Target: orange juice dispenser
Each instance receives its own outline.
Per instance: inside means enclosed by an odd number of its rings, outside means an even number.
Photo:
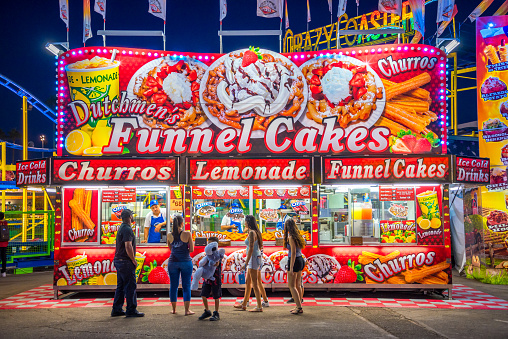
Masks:
[[[373,220],[372,203],[369,195],[371,191],[367,188],[359,188],[357,189],[352,189],[351,192],[352,203],[350,205],[352,210],[350,215],[352,216],[353,233],[351,234],[354,236],[366,236],[370,237],[373,236]]]

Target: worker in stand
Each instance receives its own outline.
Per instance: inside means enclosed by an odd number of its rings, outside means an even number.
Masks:
[[[144,239],[141,243],[161,243],[161,229],[166,227],[166,209],[161,209],[157,200],[152,200],[150,203],[150,211],[145,218],[144,229]]]
[[[243,211],[237,203],[232,203],[231,208],[228,212],[223,218],[221,222],[221,230],[231,232],[236,232],[243,233],[245,224],[245,217]]]

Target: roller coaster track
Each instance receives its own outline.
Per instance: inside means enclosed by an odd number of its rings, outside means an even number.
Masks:
[[[26,90],[9,79],[1,74],[0,75],[0,84],[13,92],[17,95],[21,97],[26,96],[29,104],[39,111],[49,119],[55,124],[57,124],[57,114],[43,103],[41,102]]]

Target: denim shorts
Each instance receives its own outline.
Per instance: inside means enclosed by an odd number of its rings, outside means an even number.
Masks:
[[[252,256],[247,266],[248,269],[259,270],[260,270],[263,263],[262,262],[262,256],[258,256],[256,257]]]

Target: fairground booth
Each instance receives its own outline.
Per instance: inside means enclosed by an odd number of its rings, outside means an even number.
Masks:
[[[223,265],[223,287],[239,289],[238,274],[245,261],[245,215],[254,214],[262,231],[264,243],[262,281],[268,289],[286,288],[287,252],[282,246],[284,220],[294,218],[308,244],[303,252],[307,262],[303,277],[306,288],[335,289],[451,289],[449,206],[449,186],[453,181],[456,157],[446,155],[445,53],[427,45],[397,44],[325,51],[281,54],[263,49],[238,50],[223,55],[134,49],[92,47],[75,49],[62,54],[58,61],[58,156],[51,159],[49,173],[51,184],[60,187],[55,232],[54,292],[93,289],[115,289],[116,277],[113,259],[121,209],[129,208],[135,212],[137,274],[139,289],[164,289],[170,285],[165,269],[170,252],[165,241],[173,215],[184,215],[186,230],[191,230],[197,246],[192,255],[195,267],[202,256],[207,237],[217,236],[227,252]]]

